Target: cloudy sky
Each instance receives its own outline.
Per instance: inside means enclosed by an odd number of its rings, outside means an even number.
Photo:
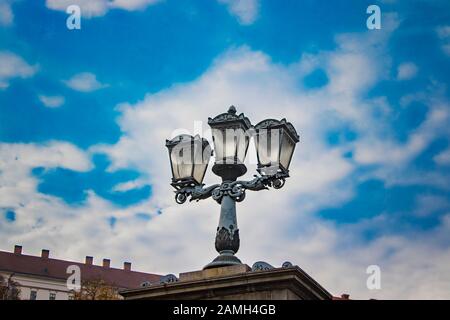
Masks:
[[[93,255],[95,264],[108,257],[117,268],[125,261],[131,261],[135,270],[166,274],[200,269],[215,257],[214,238],[220,207],[212,200],[176,205],[170,185],[170,170],[164,142],[180,130],[208,135],[207,117],[226,111],[232,103],[255,123],[266,118],[288,118],[302,135],[291,165],[291,177],[283,189],[248,193],[246,200],[237,206],[241,239],[240,260],[250,265],[260,259],[278,267],[286,260],[300,266],[333,294],[348,293],[355,298],[450,298],[450,54],[450,3],[446,0],[324,1],[219,0],[215,1],[97,0],[0,0],[0,250],[11,251],[14,244],[22,244],[25,253],[38,255],[43,247],[49,249],[53,257],[82,261],[86,255]],[[68,30],[66,7],[77,3],[82,10],[81,30]],[[381,30],[367,30],[368,5],[379,4],[382,14]],[[381,270],[381,290],[368,290],[366,268],[376,264]],[[205,179],[206,184],[218,181],[209,171]],[[255,165],[250,163],[247,178],[254,174]]]

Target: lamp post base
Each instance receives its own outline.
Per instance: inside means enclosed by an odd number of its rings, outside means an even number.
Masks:
[[[234,265],[239,265],[243,263],[235,256],[233,251],[229,250],[223,250],[225,251],[221,251],[219,256],[218,256],[210,263],[203,268],[204,270],[212,268],[229,266]]]

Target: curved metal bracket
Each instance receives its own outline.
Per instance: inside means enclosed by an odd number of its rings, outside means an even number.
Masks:
[[[182,187],[176,190],[175,193],[175,199],[178,204],[182,204],[182,203],[186,202],[187,198],[190,197],[190,201],[196,200],[197,201],[211,197],[213,191],[220,186],[219,184],[215,184],[208,187],[204,187],[203,185]]]
[[[273,175],[265,175],[259,176],[255,175],[253,180],[247,181],[243,181],[239,180],[230,182],[223,182],[219,188],[215,188],[212,193],[212,198],[221,204],[222,197],[226,195],[232,197],[236,202],[240,202],[244,200],[246,195],[246,190],[257,191],[268,189],[272,187],[276,189],[279,189],[283,187],[285,183],[285,179],[289,176],[288,173],[277,173]]]
[[[195,200],[197,201],[211,197],[220,204],[225,195],[229,196],[237,202],[240,202],[244,200],[246,195],[246,190],[257,191],[267,189],[272,186],[275,189],[279,189],[283,187],[285,183],[285,179],[289,177],[288,173],[282,172],[272,175],[265,175],[259,176],[255,175],[253,180],[245,181],[240,180],[234,181],[225,181],[220,184],[216,184],[206,187],[203,185],[181,187],[175,191],[175,199],[178,204],[185,203],[189,196],[191,201]]]

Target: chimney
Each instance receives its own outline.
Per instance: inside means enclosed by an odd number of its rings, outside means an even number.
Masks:
[[[88,265],[92,265],[93,263],[93,257],[91,256],[86,256],[85,259],[85,264]]]
[[[41,258],[45,258],[48,259],[49,257],[49,250],[45,249],[42,249],[41,254]]]
[[[22,246],[19,245],[15,245],[14,248],[14,254],[21,255],[22,253]]]
[[[341,299],[345,300],[349,300],[350,295],[348,294],[341,294]]]
[[[103,267],[108,268],[110,267],[110,260],[108,259],[103,259]]]
[[[123,269],[127,271],[131,271],[131,262],[124,262],[123,267]]]

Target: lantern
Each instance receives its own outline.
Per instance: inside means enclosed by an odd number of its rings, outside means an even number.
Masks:
[[[258,162],[258,171],[264,175],[273,175],[279,172],[287,174],[296,143],[299,143],[299,136],[292,124],[283,119],[281,121],[272,119],[267,119],[255,125],[255,131],[256,135],[255,139]]]
[[[242,113],[237,116],[235,107],[231,106],[228,111],[213,118],[208,118],[208,123],[212,130],[212,135],[214,144],[215,158],[215,164],[212,171],[226,180],[232,180],[239,176],[243,175],[247,170],[244,163],[250,139],[248,129],[252,128],[249,119]]]
[[[207,140],[197,135],[194,137],[186,134],[175,137],[171,140],[166,140],[166,146],[168,149],[172,172],[172,185],[175,187],[179,187],[201,185],[211,156],[211,148]]]

